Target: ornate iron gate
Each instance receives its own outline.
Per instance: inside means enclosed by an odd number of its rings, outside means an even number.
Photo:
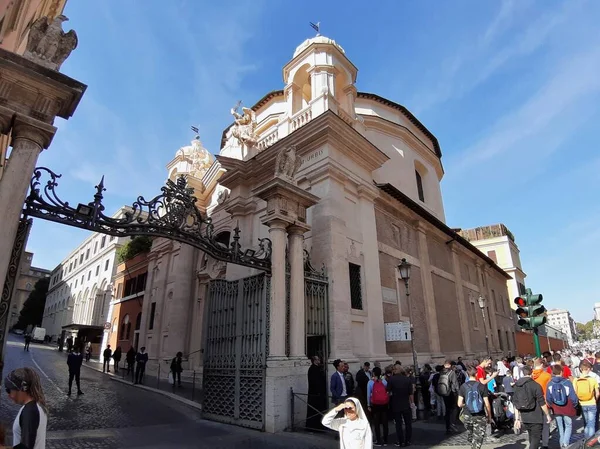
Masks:
[[[262,430],[264,426],[264,407],[265,371],[268,348],[268,302],[270,286],[270,278],[265,273],[233,281],[214,280],[209,283],[205,327],[203,382],[204,397],[202,411],[203,416],[209,419]]]
[[[308,356],[318,355],[326,363],[329,352],[329,327],[328,312],[329,308],[328,299],[328,279],[324,265],[321,270],[317,270],[312,266],[309,255],[306,251],[305,254],[304,272],[305,278],[305,314],[306,322],[307,352]]]

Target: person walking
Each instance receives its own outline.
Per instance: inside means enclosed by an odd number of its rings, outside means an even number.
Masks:
[[[129,375],[131,374],[133,380],[134,372],[134,366],[135,364],[136,352],[132,345],[128,351],[127,351],[125,360],[127,365],[127,370],[126,374]]]
[[[515,428],[517,431],[522,430],[527,430],[529,437],[529,449],[539,449],[541,446],[543,423],[545,422],[549,425],[552,419],[547,406],[542,388],[539,384],[531,378],[533,371],[530,366],[525,366],[522,371],[524,376],[516,382],[514,386],[513,403],[515,410]]]
[[[24,346],[24,351],[29,351],[29,348],[32,338],[30,334],[26,334],[24,338],[25,343]]]
[[[367,395],[368,409],[372,416],[376,439],[374,446],[378,446],[387,445],[389,432],[388,419],[389,396],[387,390],[387,381],[381,378],[382,372],[380,367],[373,368],[373,376],[367,386]],[[381,426],[383,426],[383,440],[381,433]]]
[[[591,372],[592,366],[590,362],[584,359],[579,366],[580,376],[575,379],[574,385],[575,391],[581,405],[585,428],[584,431],[586,438],[593,436],[596,430],[596,421],[597,401],[600,396],[598,382]]]
[[[395,366],[393,375],[390,379],[387,385],[387,389],[391,394],[391,398],[392,412],[395,424],[397,441],[394,446],[401,447],[406,447],[411,445],[412,435],[412,410],[414,407],[414,391],[413,384],[410,378],[406,375],[406,371],[400,366]]]
[[[114,361],[114,371],[117,375],[118,374],[119,368],[119,364],[122,357],[122,351],[120,346],[117,346],[115,350],[112,355],[112,357]]]
[[[339,432],[339,445],[340,449],[372,449],[373,445],[371,428],[359,400],[355,398],[351,397],[342,402],[332,409],[323,417],[322,422],[324,426],[333,430]],[[339,418],[335,417],[343,410],[344,416]]]
[[[546,399],[547,386],[550,381],[552,377],[550,373],[546,370],[546,363],[544,358],[537,358],[533,360],[533,369],[531,377],[534,381],[540,385],[542,389],[544,400]],[[542,447],[547,448],[549,444],[550,432],[550,427],[549,422],[543,419],[542,428]],[[551,355],[549,358],[552,359]]]
[[[444,367],[439,376],[437,384],[437,389],[436,393],[442,398],[445,406],[445,415],[446,433],[449,434],[456,432],[458,430],[455,423],[456,415],[457,399],[459,388],[457,377],[450,360],[446,360],[444,363]]]
[[[457,406],[461,411],[461,418],[467,430],[467,439],[470,444],[472,449],[480,449],[486,437],[486,430],[487,424],[491,424],[492,420],[492,412],[487,387],[477,379],[477,367],[470,365],[467,369],[468,381],[463,384],[460,388],[458,394]]]
[[[20,368],[11,372],[4,380],[4,386],[9,397],[14,403],[22,406],[17,414],[12,427],[13,442],[12,446],[15,448],[38,449],[45,449],[46,445],[47,415],[48,411],[45,398],[39,377],[36,371],[30,368]]]
[[[141,347],[139,352],[136,356],[136,368],[135,379],[134,384],[143,384],[143,379],[145,372],[145,367],[148,360],[148,355],[145,351],[146,347]]]
[[[559,432],[559,443],[561,448],[565,448],[569,446],[572,432],[572,419],[577,416],[576,408],[579,402],[579,400],[575,392],[574,386],[570,380],[564,377],[563,367],[559,365],[552,366],[553,376],[547,387],[546,401],[555,419]]]
[[[364,362],[363,367],[357,372],[356,377],[356,383],[355,396],[359,399],[364,410],[368,410],[367,399],[367,386],[372,376],[372,373],[370,369],[370,362]],[[367,412],[367,417],[370,421],[370,417]]]
[[[67,351],[68,353],[72,352],[73,346],[73,337],[71,336],[69,336],[66,341],[67,343]]]
[[[306,427],[310,429],[323,430],[321,423],[322,414],[327,408],[327,384],[325,372],[321,364],[321,360],[319,356],[313,356],[311,366],[309,367],[307,375],[308,385],[307,410],[306,415]]]
[[[68,396],[72,395],[72,385],[74,378],[76,383],[78,395],[83,395],[80,384],[80,374],[81,366],[83,362],[83,356],[80,352],[78,348],[74,348],[74,350],[68,355],[67,359],[67,363],[69,371],[68,390]]]
[[[91,358],[92,354],[92,349],[91,342],[87,342],[86,347],[85,358],[86,362],[89,362]]]
[[[333,363],[333,365],[336,370],[331,376],[330,381],[330,390],[332,398],[333,403],[336,405],[343,403],[348,396],[346,388],[346,384],[344,374],[343,372],[344,368],[344,363],[341,359],[336,359]]]
[[[112,354],[112,351],[110,345],[107,345],[106,349],[103,352],[103,372],[107,372],[110,373],[110,362]]]
[[[171,362],[170,369],[173,380],[173,388],[177,384],[178,388],[182,386],[181,381],[181,374],[183,370],[182,365],[182,356],[183,356],[182,352],[177,352],[176,357],[173,358]]]

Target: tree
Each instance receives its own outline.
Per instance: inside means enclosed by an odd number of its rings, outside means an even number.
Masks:
[[[590,340],[594,338],[594,319],[585,323],[576,323],[576,327],[578,335],[578,341],[582,342]]]
[[[46,298],[49,286],[50,280],[49,278],[44,278],[37,281],[33,289],[24,303],[19,318],[15,327],[20,329],[24,329],[29,325],[37,326],[41,325],[45,307]]]
[[[149,252],[152,246],[152,238],[145,236],[136,236],[120,248],[117,253],[117,263],[122,263],[132,259],[139,254]]]

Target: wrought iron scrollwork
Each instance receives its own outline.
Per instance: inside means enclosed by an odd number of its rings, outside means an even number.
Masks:
[[[312,263],[310,253],[305,249],[303,250],[304,258],[304,267],[305,277],[309,277],[316,278],[324,280],[327,280],[327,274],[326,267],[324,263],[322,264],[321,269],[316,269]]]
[[[122,216],[116,218],[105,215],[103,206],[104,176],[96,187],[96,191],[91,202],[86,204],[79,204],[76,208],[59,198],[56,191],[61,176],[44,167],[35,168],[30,184],[30,192],[25,202],[24,215],[39,218],[88,230],[121,237],[143,235],[168,238],[196,247],[218,260],[270,271],[271,263],[271,242],[269,238],[258,239],[258,249],[242,249],[240,242],[240,228],[236,226],[230,247],[216,240],[212,219],[201,212],[196,205],[197,198],[193,196],[194,190],[188,187],[186,177],[180,176],[175,182],[167,180],[166,185],[161,188],[162,193],[149,200],[141,196],[126,210]],[[44,184],[42,180],[43,176],[50,177]]]

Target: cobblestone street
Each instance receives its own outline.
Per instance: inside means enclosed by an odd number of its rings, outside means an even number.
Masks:
[[[52,449],[72,448],[76,449],[159,448],[169,447],[186,448],[199,448],[290,449],[300,448],[311,449],[336,449],[338,444],[331,435],[315,435],[303,432],[289,432],[273,435],[208,421],[201,419],[199,411],[167,397],[111,380],[109,376],[88,368],[82,367],[82,389],[85,395],[67,397],[67,379],[66,354],[57,352],[52,346],[32,344],[29,352],[24,352],[22,339],[11,335],[8,340],[5,374],[18,367],[29,366],[38,369],[50,409],[47,448]],[[466,436],[464,432],[450,437],[446,436],[441,422],[434,418],[428,422],[415,423],[414,442],[415,447],[466,447]],[[499,436],[491,436],[486,443],[485,448],[524,448],[526,437],[509,433]],[[0,422],[11,424],[18,410],[3,393],[0,404]],[[581,437],[581,420],[575,423],[574,440]],[[558,447],[556,441],[557,433],[553,432],[551,447]],[[390,443],[395,442],[395,436],[390,436]]]

